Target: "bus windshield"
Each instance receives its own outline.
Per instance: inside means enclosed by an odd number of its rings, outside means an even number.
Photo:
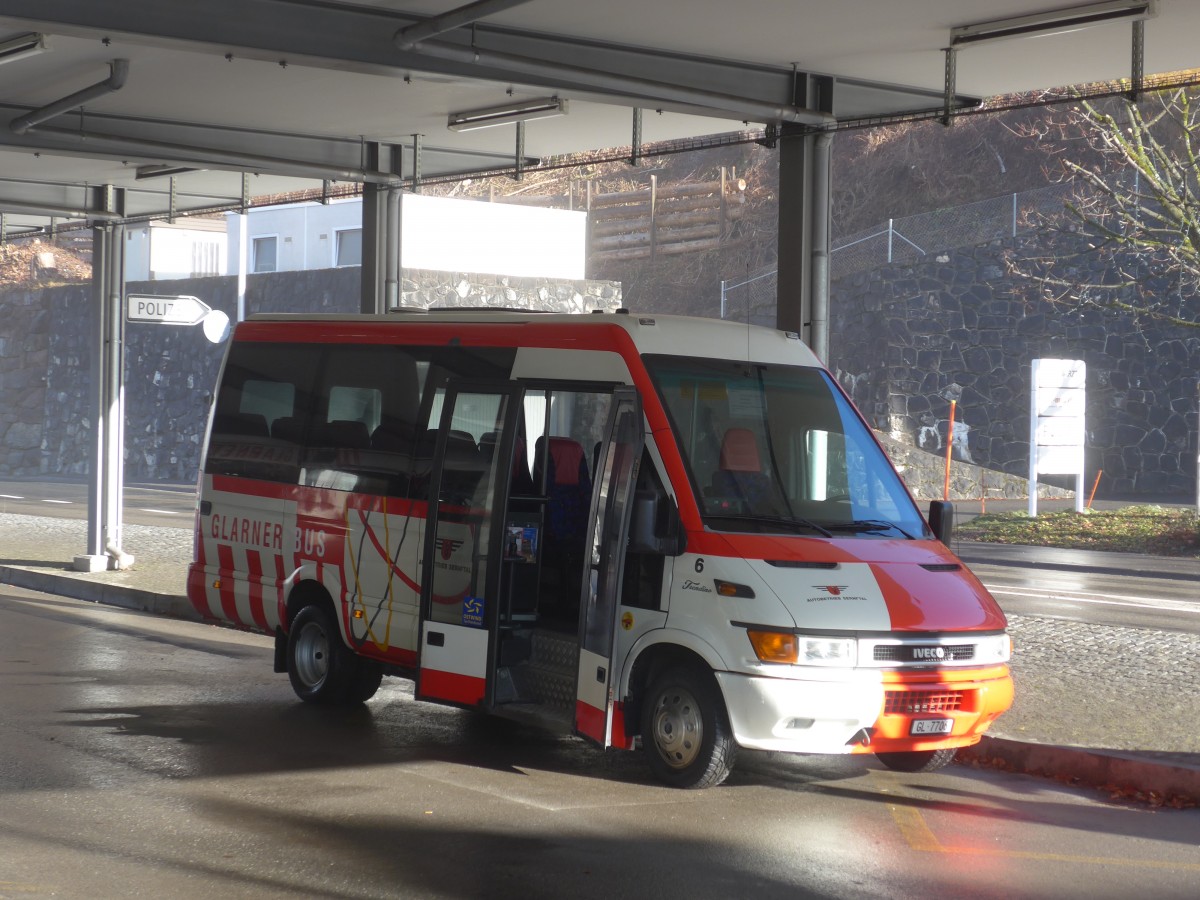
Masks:
[[[830,537],[929,538],[929,532],[906,489],[860,417],[823,370],[807,367],[650,355],[645,360],[669,416],[706,525],[714,531],[790,533]]]

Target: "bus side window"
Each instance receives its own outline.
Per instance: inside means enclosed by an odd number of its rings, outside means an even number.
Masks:
[[[402,348],[387,346],[327,347],[312,405],[313,421],[308,430],[305,457],[306,483],[314,486],[376,494],[402,495],[408,492],[418,399],[418,379],[416,359]]]
[[[662,553],[645,553],[635,551],[631,548],[625,555],[621,602],[625,606],[657,610],[661,604],[665,557]],[[651,495],[657,500],[667,495],[648,449],[643,449],[635,491],[635,497]]]
[[[216,401],[205,467],[205,472],[286,483],[295,483],[298,475],[299,454],[298,437],[309,388],[308,378],[315,369],[319,348],[301,345],[244,343],[234,345],[230,352]],[[296,423],[286,438],[287,423]]]

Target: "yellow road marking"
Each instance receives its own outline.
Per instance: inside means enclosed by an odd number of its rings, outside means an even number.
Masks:
[[[26,883],[5,881],[0,881],[0,898],[5,898],[16,895],[7,893],[12,892],[23,894],[32,894],[53,893],[54,889],[47,885],[42,885]]]
[[[906,841],[912,849],[923,852],[985,856],[1004,858],[1141,868],[1168,869],[1179,871],[1200,871],[1200,863],[1192,863],[1156,860],[1140,860],[1129,858],[1097,857],[1078,855],[987,848],[944,846],[937,838],[928,825],[921,811],[912,807],[889,805],[893,818]]]
[[[892,815],[906,841],[912,849],[925,852],[946,852],[944,848],[933,833],[919,810],[912,807],[889,805]]]

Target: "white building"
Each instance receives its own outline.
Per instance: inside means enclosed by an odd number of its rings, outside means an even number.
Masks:
[[[156,221],[126,228],[125,277],[126,281],[148,281],[211,276],[225,273],[227,268],[226,224],[223,218],[192,217],[173,224],[163,221]]]
[[[250,210],[245,218],[248,224],[247,272],[252,273],[306,270],[362,265],[362,202],[359,197],[323,203],[312,202],[263,207]],[[226,215],[228,242],[224,274],[237,275],[242,217],[235,212]]]

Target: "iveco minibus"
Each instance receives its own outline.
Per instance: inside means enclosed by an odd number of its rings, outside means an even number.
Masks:
[[[221,371],[204,457],[189,596],[200,614],[275,637],[275,665],[305,702],[356,705],[374,696],[385,674],[414,679],[416,697],[575,732],[603,747],[642,748],[655,776],[680,788],[716,785],[726,777],[740,748],[809,753],[874,753],[885,766],[908,771],[934,769],[974,742],[1013,701],[1005,617],[990,595],[945,545],[953,510],[936,502],[925,520],[874,437],[836,382],[794,334],[720,321],[627,313],[567,315],[494,310],[434,310],[347,317],[258,316],[237,326]]]

